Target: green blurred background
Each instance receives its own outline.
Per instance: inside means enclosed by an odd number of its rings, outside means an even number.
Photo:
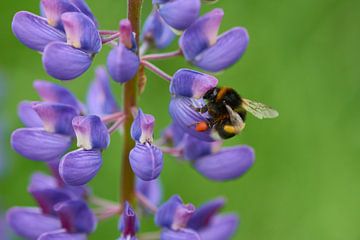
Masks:
[[[225,211],[237,212],[241,218],[241,225],[234,239],[301,240],[305,239],[348,240],[360,239],[360,186],[360,113],[359,109],[360,97],[360,0],[277,0],[273,1],[259,0],[221,0],[217,4],[203,7],[204,13],[214,7],[222,7],[225,13],[221,31],[237,25],[246,27],[250,34],[251,41],[246,53],[240,62],[218,76],[221,84],[235,87],[244,96],[264,102],[277,108],[281,114],[277,120],[261,121],[250,117],[242,135],[227,141],[225,145],[248,144],[255,148],[257,157],[254,167],[241,179],[223,183],[212,182],[202,177],[187,164],[166,156],[164,171],[161,176],[166,198],[178,192],[186,202],[198,204],[217,196],[226,196],[228,201]],[[23,99],[38,100],[32,85],[33,79],[45,79],[61,84],[72,90],[84,101],[86,93],[86,87],[92,79],[95,65],[105,64],[108,46],[98,55],[92,69],[75,81],[62,83],[47,76],[42,67],[39,54],[21,45],[12,34],[10,27],[12,17],[16,11],[23,10],[38,12],[39,0],[3,1],[0,5],[0,47],[0,70],[5,80],[1,85],[1,90],[5,96],[1,101],[1,124],[8,129],[3,133],[6,168],[0,176],[0,204],[3,209],[16,205],[24,206],[33,205],[33,201],[26,192],[29,177],[34,170],[46,170],[43,164],[29,161],[12,152],[8,142],[11,131],[21,126],[16,114],[16,106]],[[97,195],[116,201],[118,196],[121,136],[112,136],[112,146],[105,153],[105,162],[99,174],[90,184]],[[156,136],[160,135],[161,130],[170,120],[167,110],[169,98],[168,83],[148,72],[148,86],[140,101],[141,108],[155,115],[157,121]],[[116,29],[118,21],[126,15],[126,0],[87,0],[103,29]],[[119,236],[116,225],[117,219],[102,221],[92,239],[114,239]],[[158,61],[158,65],[169,73],[175,72],[179,67],[191,67],[180,58],[166,61]],[[155,230],[152,219],[145,219],[141,231]],[[144,0],[143,18],[151,10],[151,0]],[[121,87],[113,83],[113,92],[121,99]],[[175,50],[178,44],[174,43],[169,49]]]

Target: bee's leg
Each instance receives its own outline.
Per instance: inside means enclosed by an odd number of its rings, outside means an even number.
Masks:
[[[201,113],[206,113],[208,111],[208,107],[205,105],[199,108],[192,105],[189,106],[195,111]]]

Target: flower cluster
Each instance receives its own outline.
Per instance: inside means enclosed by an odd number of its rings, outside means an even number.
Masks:
[[[16,152],[28,159],[46,163],[52,172],[51,176],[40,173],[33,173],[28,190],[39,207],[34,208],[24,207],[12,207],[7,214],[7,219],[12,229],[20,236],[26,239],[84,239],[95,230],[98,221],[119,214],[120,240],[136,240],[140,230],[140,216],[152,214],[161,232],[157,237],[162,240],[206,240],[231,239],[239,224],[239,218],[234,214],[222,214],[218,213],[225,203],[223,198],[214,199],[197,208],[192,204],[184,204],[179,196],[175,195],[162,204],[162,190],[160,180],[164,159],[171,155],[189,162],[194,169],[208,179],[218,181],[237,179],[249,170],[255,159],[254,149],[246,145],[223,147],[224,136],[231,137],[243,130],[247,108],[257,116],[274,117],[276,112],[272,112],[264,105],[241,98],[232,88],[218,88],[219,80],[211,75],[189,69],[180,69],[172,76],[168,74],[153,64],[153,60],[180,57],[198,68],[208,72],[219,72],[235,64],[247,49],[249,38],[246,28],[235,27],[219,35],[218,31],[225,12],[218,8],[199,16],[202,4],[215,2],[196,0],[152,0],[153,7],[144,24],[141,32],[137,30],[139,16],[120,20],[118,30],[101,30],[89,7],[84,0],[40,0],[40,16],[23,10],[15,14],[12,25],[12,31],[22,44],[42,54],[42,61],[45,71],[51,76],[60,80],[72,80],[82,75],[91,65],[95,56],[106,46],[111,47],[105,68],[97,68],[95,78],[88,90],[86,103],[81,102],[65,87],[46,81],[36,80],[33,85],[41,99],[40,101],[24,101],[19,104],[18,114],[25,127],[14,130],[11,139],[11,145]],[[102,153],[109,148],[111,136],[116,133],[124,134],[124,152],[121,194],[122,200],[119,205],[98,197],[86,186],[97,174],[103,164]],[[154,139],[155,116],[145,113],[136,103],[136,98],[146,87],[147,78],[145,68],[170,82],[169,91],[170,98],[169,111],[171,122],[158,140]],[[124,87],[124,107],[120,108],[110,88],[110,78]],[[150,50],[164,49],[171,44],[178,34],[178,49],[173,52],[146,54]],[[141,9],[141,1],[129,1],[129,11],[133,10],[132,16],[138,14],[135,9]],[[146,233],[141,233],[146,240]]]

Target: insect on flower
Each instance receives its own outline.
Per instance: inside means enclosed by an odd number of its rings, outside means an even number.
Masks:
[[[259,119],[268,118],[275,118],[279,115],[277,111],[264,104],[243,98],[232,88],[226,87],[214,87],[206,92],[203,98],[206,102],[206,104],[200,108],[192,107],[195,111],[202,113],[208,113],[209,117],[207,122],[203,121],[196,123],[196,131],[202,132],[212,128],[216,134],[223,139],[228,139],[240,133],[245,126],[246,113],[249,112]]]

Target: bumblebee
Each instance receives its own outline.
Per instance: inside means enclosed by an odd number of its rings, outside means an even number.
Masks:
[[[228,139],[240,133],[245,126],[246,117],[248,112],[260,119],[267,118],[274,118],[278,116],[278,112],[270,107],[264,104],[243,98],[232,88],[226,87],[216,87],[207,91],[203,97],[206,103],[205,105],[200,108],[191,107],[196,111],[202,113],[208,113],[208,117],[207,122],[204,121],[196,123],[195,130],[200,132],[212,129],[216,135],[223,139]]]

